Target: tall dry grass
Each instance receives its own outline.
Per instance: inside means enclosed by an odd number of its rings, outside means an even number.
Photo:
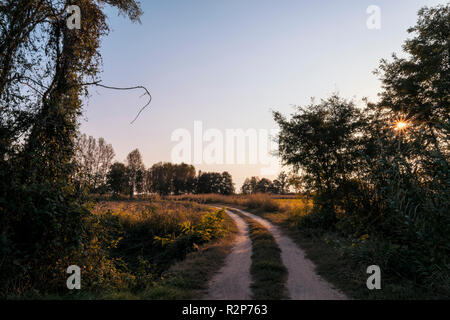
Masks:
[[[163,272],[176,262],[184,259],[187,253],[197,250],[198,246],[220,238],[226,234],[228,230],[224,223],[224,210],[214,210],[204,205],[192,202],[178,202],[162,200],[158,201],[149,201],[137,200],[135,201],[104,201],[91,204],[90,231],[93,239],[84,252],[76,256],[74,260],[85,270],[91,271],[84,274],[85,288],[89,291],[98,292],[106,290],[130,290],[134,292],[141,291],[153,286],[155,282],[159,281]]]
[[[203,204],[226,204],[238,206],[250,209],[260,210],[270,212],[282,211],[283,212],[289,211],[296,215],[303,215],[307,214],[312,202],[300,196],[289,196],[283,197],[259,193],[258,194],[246,195],[230,195],[208,194],[192,194],[173,196],[167,197],[168,199],[178,201],[186,201],[195,202]]]

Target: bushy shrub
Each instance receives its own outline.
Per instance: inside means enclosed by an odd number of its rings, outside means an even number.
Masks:
[[[187,253],[191,251],[197,246],[206,242],[219,238],[225,234],[226,230],[223,224],[225,211],[223,210],[216,211],[205,213],[197,224],[187,221],[179,224],[174,232],[163,236],[154,236],[155,242],[165,249],[162,254],[164,258],[170,261],[175,259],[178,260],[183,259]]]

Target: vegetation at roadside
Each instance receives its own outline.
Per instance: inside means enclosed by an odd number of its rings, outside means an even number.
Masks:
[[[0,294],[18,296],[34,290],[41,292],[54,286],[57,273],[63,272],[55,267],[68,257],[77,255],[85,258],[96,246],[86,234],[93,234],[88,221],[93,218],[83,204],[82,191],[77,189],[74,177],[76,173],[75,156],[75,139],[84,98],[88,95],[86,83],[100,83],[101,56],[100,49],[101,39],[107,35],[109,30],[105,1],[76,1],[83,15],[82,27],[74,32],[66,28],[66,1],[55,1],[28,0],[24,1],[2,1],[0,8],[0,19],[2,27],[0,36],[0,147]],[[133,0],[107,1],[109,6],[133,22],[138,22],[142,12],[139,3]],[[106,275],[103,281],[109,281]]]
[[[228,204],[246,208],[256,208],[267,211],[276,211],[284,207],[280,202],[276,201],[268,194],[256,193],[258,194],[242,195],[230,195],[208,194],[204,194],[196,195],[190,194],[175,196],[169,196],[168,199],[182,201],[190,201],[205,204],[215,203],[216,204]]]
[[[219,265],[226,253],[219,243],[233,229],[229,221],[225,223],[226,216],[223,210],[212,210],[205,206],[192,203],[175,203],[167,201],[151,202],[139,201],[117,202],[109,201],[105,202],[93,203],[90,208],[92,213],[85,221],[85,241],[81,249],[58,260],[54,266],[52,279],[32,290],[25,291],[22,295],[37,298],[44,298],[49,294],[59,294],[67,298],[83,299],[87,297],[104,298],[112,297],[119,298],[129,298],[144,297],[161,286],[162,281],[167,282],[167,270],[193,252],[206,252],[202,245],[210,245],[213,249],[209,256],[214,256],[218,259],[205,269],[205,264],[197,266],[204,274],[196,284],[186,284],[179,288],[179,294],[187,298],[188,290],[200,288],[213,269]],[[65,286],[66,274],[64,269],[73,264],[78,265],[82,270],[83,290],[67,293]],[[196,268],[186,268],[180,276],[184,279],[186,272],[195,274]],[[14,292],[6,292],[5,297],[14,298]],[[197,257],[196,260],[201,262],[206,257]]]
[[[425,285],[418,284],[414,279],[401,276],[394,270],[386,268],[386,263],[390,256],[383,256],[382,244],[375,240],[364,237],[357,239],[345,236],[335,231],[319,229],[317,227],[309,228],[302,227],[302,220],[309,212],[300,210],[287,210],[275,212],[264,212],[260,210],[249,210],[252,212],[280,226],[284,232],[288,235],[306,252],[306,256],[314,262],[317,271],[323,278],[332,283],[349,297],[356,299],[448,299],[448,280],[441,278],[432,283]],[[382,290],[367,290],[366,281],[369,276],[366,272],[367,266],[379,263],[381,268]]]
[[[280,128],[279,140],[279,154],[283,164],[300,174],[304,191],[312,196],[313,206],[310,212],[293,220],[295,227],[304,234],[315,234],[341,248],[340,253],[347,258],[353,268],[359,272],[373,264],[380,266],[384,279],[400,297],[432,292],[431,297],[450,297],[450,184],[449,167],[450,103],[449,99],[450,75],[448,50],[450,38],[450,4],[420,9],[417,24],[408,30],[411,36],[403,45],[404,58],[394,55],[391,61],[382,60],[377,73],[382,83],[379,103],[366,102],[365,108],[357,107],[354,102],[335,95],[318,103],[312,101],[310,105],[297,108],[289,118],[276,111],[274,117]],[[377,294],[388,296],[388,285]]]
[[[164,299],[168,300],[177,299],[197,299],[203,297],[206,293],[209,281],[215,273],[223,264],[226,257],[233,247],[233,243],[234,237],[237,231],[237,228],[233,220],[227,215],[225,215],[225,226],[229,231],[226,236],[216,241],[201,246],[198,251],[192,252],[187,255],[186,259],[175,264],[166,272],[163,279],[144,293],[142,298],[149,299]]]
[[[281,258],[281,252],[274,238],[269,231],[256,221],[240,214],[241,217],[245,219],[249,226],[249,235],[252,242],[252,262],[250,270],[252,279],[251,289],[252,291],[252,298],[258,300],[279,300],[288,298],[285,284],[287,280],[287,270],[283,264]]]

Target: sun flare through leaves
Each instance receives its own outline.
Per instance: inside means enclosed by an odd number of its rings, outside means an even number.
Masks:
[[[392,129],[393,129],[396,135],[406,135],[406,134],[409,130],[412,124],[410,120],[406,119],[405,117],[401,117],[394,120],[394,124],[392,125]]]

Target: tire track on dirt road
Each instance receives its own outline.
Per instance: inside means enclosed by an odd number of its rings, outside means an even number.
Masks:
[[[226,258],[224,266],[219,271],[211,280],[209,284],[209,289],[205,299],[214,300],[247,300],[251,299],[251,291],[250,287],[251,281],[250,271],[252,250],[252,245],[249,236],[247,223],[239,216],[227,210],[226,212],[236,223],[238,230],[233,248]]]
[[[296,300],[342,300],[349,299],[341,292],[333,288],[331,284],[322,279],[315,271],[315,266],[310,260],[305,257],[305,253],[288,237],[282,234],[280,229],[265,219],[245,211],[238,209],[227,207],[246,216],[257,221],[271,232],[281,251],[281,255],[282,261],[288,271],[288,279],[286,285],[291,299]]]

